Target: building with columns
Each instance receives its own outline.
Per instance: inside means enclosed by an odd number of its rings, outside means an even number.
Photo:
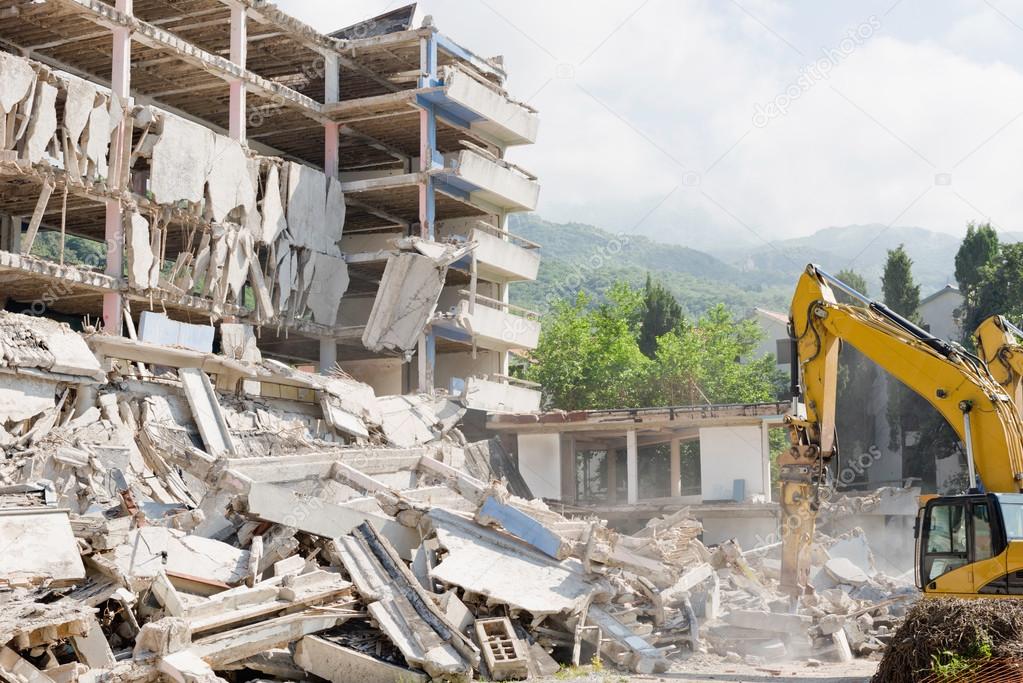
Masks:
[[[764,403],[491,415],[486,427],[502,435],[506,443],[514,445],[519,471],[533,495],[570,511],[595,514],[627,530],[644,525],[646,520],[684,508],[703,523],[705,542],[716,543],[736,536],[744,547],[752,547],[777,531],[778,507],[772,500],[770,430],[783,427],[783,420],[790,407],[789,403]]]
[[[261,0],[11,0],[0,14],[0,302],[6,309],[99,324],[110,335],[135,335],[142,311],[161,313],[173,321],[214,326],[223,321],[252,324],[261,354],[284,362],[342,368],[386,395],[441,388],[466,396],[469,404],[484,410],[534,410],[540,393],[508,377],[508,354],[536,347],[539,328],[536,314],[508,304],[510,283],[537,277],[539,246],[507,232],[507,216],[535,208],[540,187],[535,177],[505,159],[507,149],[536,141],[538,114],[506,93],[503,59],[482,57],[440,31],[430,17],[418,18],[413,4],[326,35]]]

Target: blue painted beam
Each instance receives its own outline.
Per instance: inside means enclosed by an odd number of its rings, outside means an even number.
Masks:
[[[476,516],[478,522],[485,525],[498,525],[509,533],[524,541],[545,554],[557,560],[564,560],[570,553],[570,547],[560,536],[548,529],[539,522],[520,510],[505,503],[490,495],[485,499]]]

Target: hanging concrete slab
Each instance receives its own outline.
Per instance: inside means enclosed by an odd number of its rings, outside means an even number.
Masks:
[[[29,62],[22,58],[3,51],[0,55],[0,108],[5,114],[13,111],[14,107],[28,96],[31,88],[35,85],[36,75]]]
[[[312,312],[314,321],[320,324],[333,327],[336,322],[341,299],[349,284],[348,266],[343,258],[321,254],[317,256],[314,273],[308,289],[308,297],[307,306]]]
[[[149,343],[183,348],[205,353],[212,353],[215,331],[212,326],[191,324],[172,320],[163,314],[151,311],[142,311],[140,318],[138,333],[139,341]]]
[[[447,267],[438,265],[433,259],[414,253],[405,252],[389,257],[362,338],[363,344],[372,351],[379,352],[384,350],[407,351],[414,348],[434,313],[445,282]]]
[[[56,99],[58,94],[58,88],[46,82],[38,81],[32,114],[27,133],[26,150],[26,155],[31,164],[37,163],[44,158],[46,149],[57,130]]]
[[[162,131],[152,150],[150,186],[154,201],[163,204],[173,204],[179,201],[198,203],[204,199],[204,188],[216,142],[216,135],[206,128],[165,113],[161,115]]]
[[[241,145],[234,139],[218,134],[215,138],[210,168],[207,174],[209,207],[216,222],[224,222],[232,211],[241,206],[247,212],[255,211],[256,193],[248,169],[248,159]]]
[[[282,200],[280,185],[280,174],[277,165],[271,165],[266,175],[264,193],[261,208],[261,231],[260,242],[267,244],[274,244],[279,236],[287,227]]]

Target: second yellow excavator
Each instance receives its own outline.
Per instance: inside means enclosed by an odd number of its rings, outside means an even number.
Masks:
[[[1023,409],[1023,347],[1023,331],[1001,315],[993,315],[984,320],[975,331],[973,338],[979,354],[994,378],[1012,398],[1018,408]]]
[[[841,465],[835,423],[839,344],[847,342],[929,402],[947,420],[965,447],[970,490],[963,495],[935,497],[927,501],[917,520],[917,584],[926,595],[969,597],[1023,595],[1023,422],[1009,394],[992,376],[982,360],[960,346],[935,337],[878,302],[872,301],[811,263],[799,279],[790,310],[790,333],[794,341],[794,389],[799,390],[801,411],[788,419],[792,447],[778,458],[782,491],[782,585],[794,595],[807,589],[808,552],[823,491],[831,485],[831,467]],[[833,290],[841,290],[859,304],[838,304]]]

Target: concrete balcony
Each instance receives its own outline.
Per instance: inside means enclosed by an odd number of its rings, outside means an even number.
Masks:
[[[493,84],[453,65],[441,68],[441,86],[423,90],[419,97],[435,106],[440,116],[467,129],[473,134],[503,147],[534,143],[537,138],[539,119],[536,111],[526,105],[511,100],[504,91]]]
[[[461,290],[457,293],[461,298],[449,309],[448,313],[435,319],[432,326],[437,335],[446,339],[470,344],[474,342],[478,347],[497,351],[528,350],[535,349],[539,341],[540,325],[538,313],[477,294],[473,302],[469,291]]]
[[[540,187],[536,177],[518,167],[490,154],[485,149],[474,147],[445,156],[444,167],[432,171],[436,189],[492,213],[531,211],[536,208]]]
[[[485,411],[489,413],[530,413],[539,411],[541,400],[539,385],[504,376],[485,376],[481,377],[467,377],[461,397],[468,408]]]
[[[540,262],[540,247],[535,243],[501,230],[482,220],[471,218],[445,221],[438,223],[436,229],[439,238],[463,240],[469,242],[474,241],[478,244],[474,252],[477,262],[477,272],[480,278],[488,281],[505,283],[513,281],[536,280]],[[455,264],[456,268],[465,264]]]

